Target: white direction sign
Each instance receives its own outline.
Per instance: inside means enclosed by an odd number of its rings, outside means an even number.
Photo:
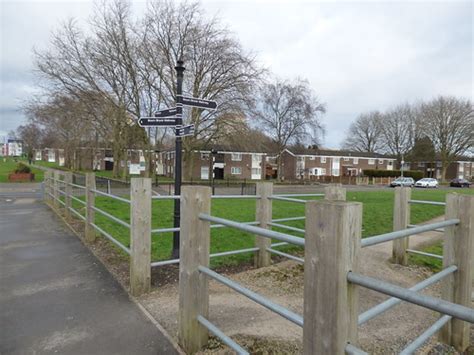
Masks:
[[[179,95],[178,97],[177,95],[177,102],[182,104],[186,106],[190,106],[195,107],[206,109],[213,110],[217,109],[217,102],[215,101],[201,99],[199,98],[187,97]]]
[[[183,126],[179,126],[175,128],[175,133],[177,137],[181,137],[194,135],[194,131],[195,129],[194,124],[190,124],[192,125]]]

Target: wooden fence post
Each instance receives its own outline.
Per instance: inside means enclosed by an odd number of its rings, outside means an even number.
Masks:
[[[66,172],[64,176],[65,186],[65,218],[68,220],[72,219],[71,218],[71,213],[70,209],[72,206],[72,200],[71,196],[73,190],[71,184],[73,179],[72,174],[72,172]]]
[[[51,196],[49,195],[51,192],[51,171],[49,170],[45,170],[44,175],[44,182],[43,180],[44,188],[44,198],[45,202],[49,205],[51,204]]]
[[[206,328],[197,321],[197,315],[208,318],[209,301],[208,278],[197,270],[200,265],[209,267],[210,229],[210,223],[199,219],[199,213],[210,214],[211,206],[211,188],[206,186],[183,186],[181,194],[181,222],[180,255],[179,294],[179,343],[187,354],[193,354],[207,344],[209,334]]]
[[[270,198],[273,193],[273,183],[269,182],[258,182],[256,186],[256,195],[260,195],[260,198],[256,200],[256,220],[260,222],[259,227],[264,228],[268,228],[268,222],[271,222],[272,216],[272,201]],[[271,247],[271,238],[266,238],[256,235],[255,238],[255,246],[260,249],[255,253],[254,262],[256,268],[265,267],[271,265],[271,253],[266,249]]]
[[[396,231],[406,229],[410,221],[410,206],[409,201],[411,198],[411,188],[407,187],[396,187],[395,190],[393,217],[393,230]],[[392,241],[392,258],[394,263],[407,266],[408,258],[406,250],[409,248],[409,237],[397,239]]]
[[[130,235],[130,289],[132,295],[137,296],[150,291],[151,283],[151,196],[151,178],[131,178],[131,193],[130,214],[131,218]]]
[[[95,228],[91,225],[95,222],[95,212],[93,208],[95,204],[95,193],[91,191],[96,189],[95,173],[86,173],[85,180],[86,186],[85,190],[86,200],[86,212],[85,235],[85,239],[89,242],[94,242],[96,238]]]
[[[358,286],[347,282],[347,272],[352,271],[357,272],[359,268],[359,258],[362,222],[362,204],[354,202],[332,201],[310,201],[306,203],[306,220],[304,282],[304,315],[303,338],[303,351],[304,355],[327,354],[344,355],[347,343],[357,345],[358,299]]]
[[[457,265],[458,270],[442,280],[442,298],[451,302],[462,305],[467,307],[471,307],[472,287],[474,272],[474,196],[464,195],[451,193],[447,195],[446,202],[446,219],[460,219],[460,224],[445,228],[445,234],[443,246],[443,268],[453,265]],[[470,344],[470,323],[453,318],[441,331],[440,336],[441,340],[446,343],[453,346],[460,352],[464,352]]]
[[[334,184],[332,185],[326,186],[324,190],[325,196],[325,200],[330,200],[337,201],[335,200],[344,201],[346,200],[346,189],[341,186],[343,185],[339,184]]]
[[[58,210],[60,205],[58,201],[60,195],[58,191],[59,189],[59,181],[58,183],[59,177],[59,171],[54,170],[53,174],[53,178],[54,178],[52,186],[53,186],[53,195],[54,197],[53,201],[53,205],[56,210]]]

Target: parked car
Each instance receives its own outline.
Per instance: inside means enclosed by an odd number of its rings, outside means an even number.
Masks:
[[[413,187],[415,183],[414,179],[410,177],[400,177],[395,180],[391,182],[390,187],[402,186],[407,187]]]
[[[465,187],[469,188],[471,184],[468,180],[460,178],[457,178],[450,181],[450,186],[453,187]]]
[[[437,188],[438,186],[438,182],[436,179],[432,178],[424,178],[417,181],[416,180],[415,187],[433,188]]]

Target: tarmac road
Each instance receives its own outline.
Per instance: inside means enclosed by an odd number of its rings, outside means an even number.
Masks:
[[[41,201],[40,184],[0,184],[0,354],[163,354],[173,354],[177,353],[165,336],[150,322],[106,269],[84,245],[62,223]]]

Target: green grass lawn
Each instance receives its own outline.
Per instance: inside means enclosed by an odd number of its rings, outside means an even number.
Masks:
[[[19,161],[24,162],[26,161],[23,159],[18,158],[16,163],[14,158],[7,158],[1,157],[0,160],[0,183],[2,183],[9,182],[8,177],[9,174],[13,173]],[[43,181],[44,176],[43,171],[39,169],[33,168],[31,172],[35,174],[35,182],[39,182]]]
[[[383,191],[347,192],[347,200],[363,202],[363,237],[389,232],[392,230],[392,221],[394,190],[388,189]],[[212,215],[242,222],[255,220],[255,200],[249,199],[228,200],[216,199],[212,201]],[[231,228],[211,229],[211,253],[254,247],[254,236]],[[152,229],[173,227],[172,215],[173,202],[169,200],[153,200],[152,209]],[[168,259],[171,253],[172,243],[172,233],[162,233],[152,235],[152,260],[155,261]],[[104,197],[96,196],[96,206],[125,221],[129,222],[129,212],[130,206],[126,203]],[[426,221],[443,214],[444,206],[423,205],[415,204],[411,206],[411,223],[416,224]],[[108,219],[96,212],[96,221],[98,225],[125,245],[130,246],[128,229]],[[304,205],[282,201],[273,201],[273,218],[278,218],[304,216]],[[437,201],[444,201],[446,193],[454,191],[473,194],[474,190],[423,190],[413,190],[412,198]],[[216,258],[212,262],[214,266],[225,264],[234,264],[251,260],[253,253]],[[304,221],[285,222],[289,225],[304,229]],[[292,232],[284,229],[274,228],[275,230],[303,237],[302,233]],[[288,251],[301,251],[300,247],[288,246],[280,249]],[[73,201],[73,206],[84,214],[84,207],[77,202]]]
[[[409,263],[424,266],[430,268],[432,271],[437,272],[441,271],[443,262],[442,260],[431,257],[414,254],[409,254]],[[443,255],[443,242],[438,242],[438,243],[428,247],[422,249],[422,251],[433,254],[439,255]]]

